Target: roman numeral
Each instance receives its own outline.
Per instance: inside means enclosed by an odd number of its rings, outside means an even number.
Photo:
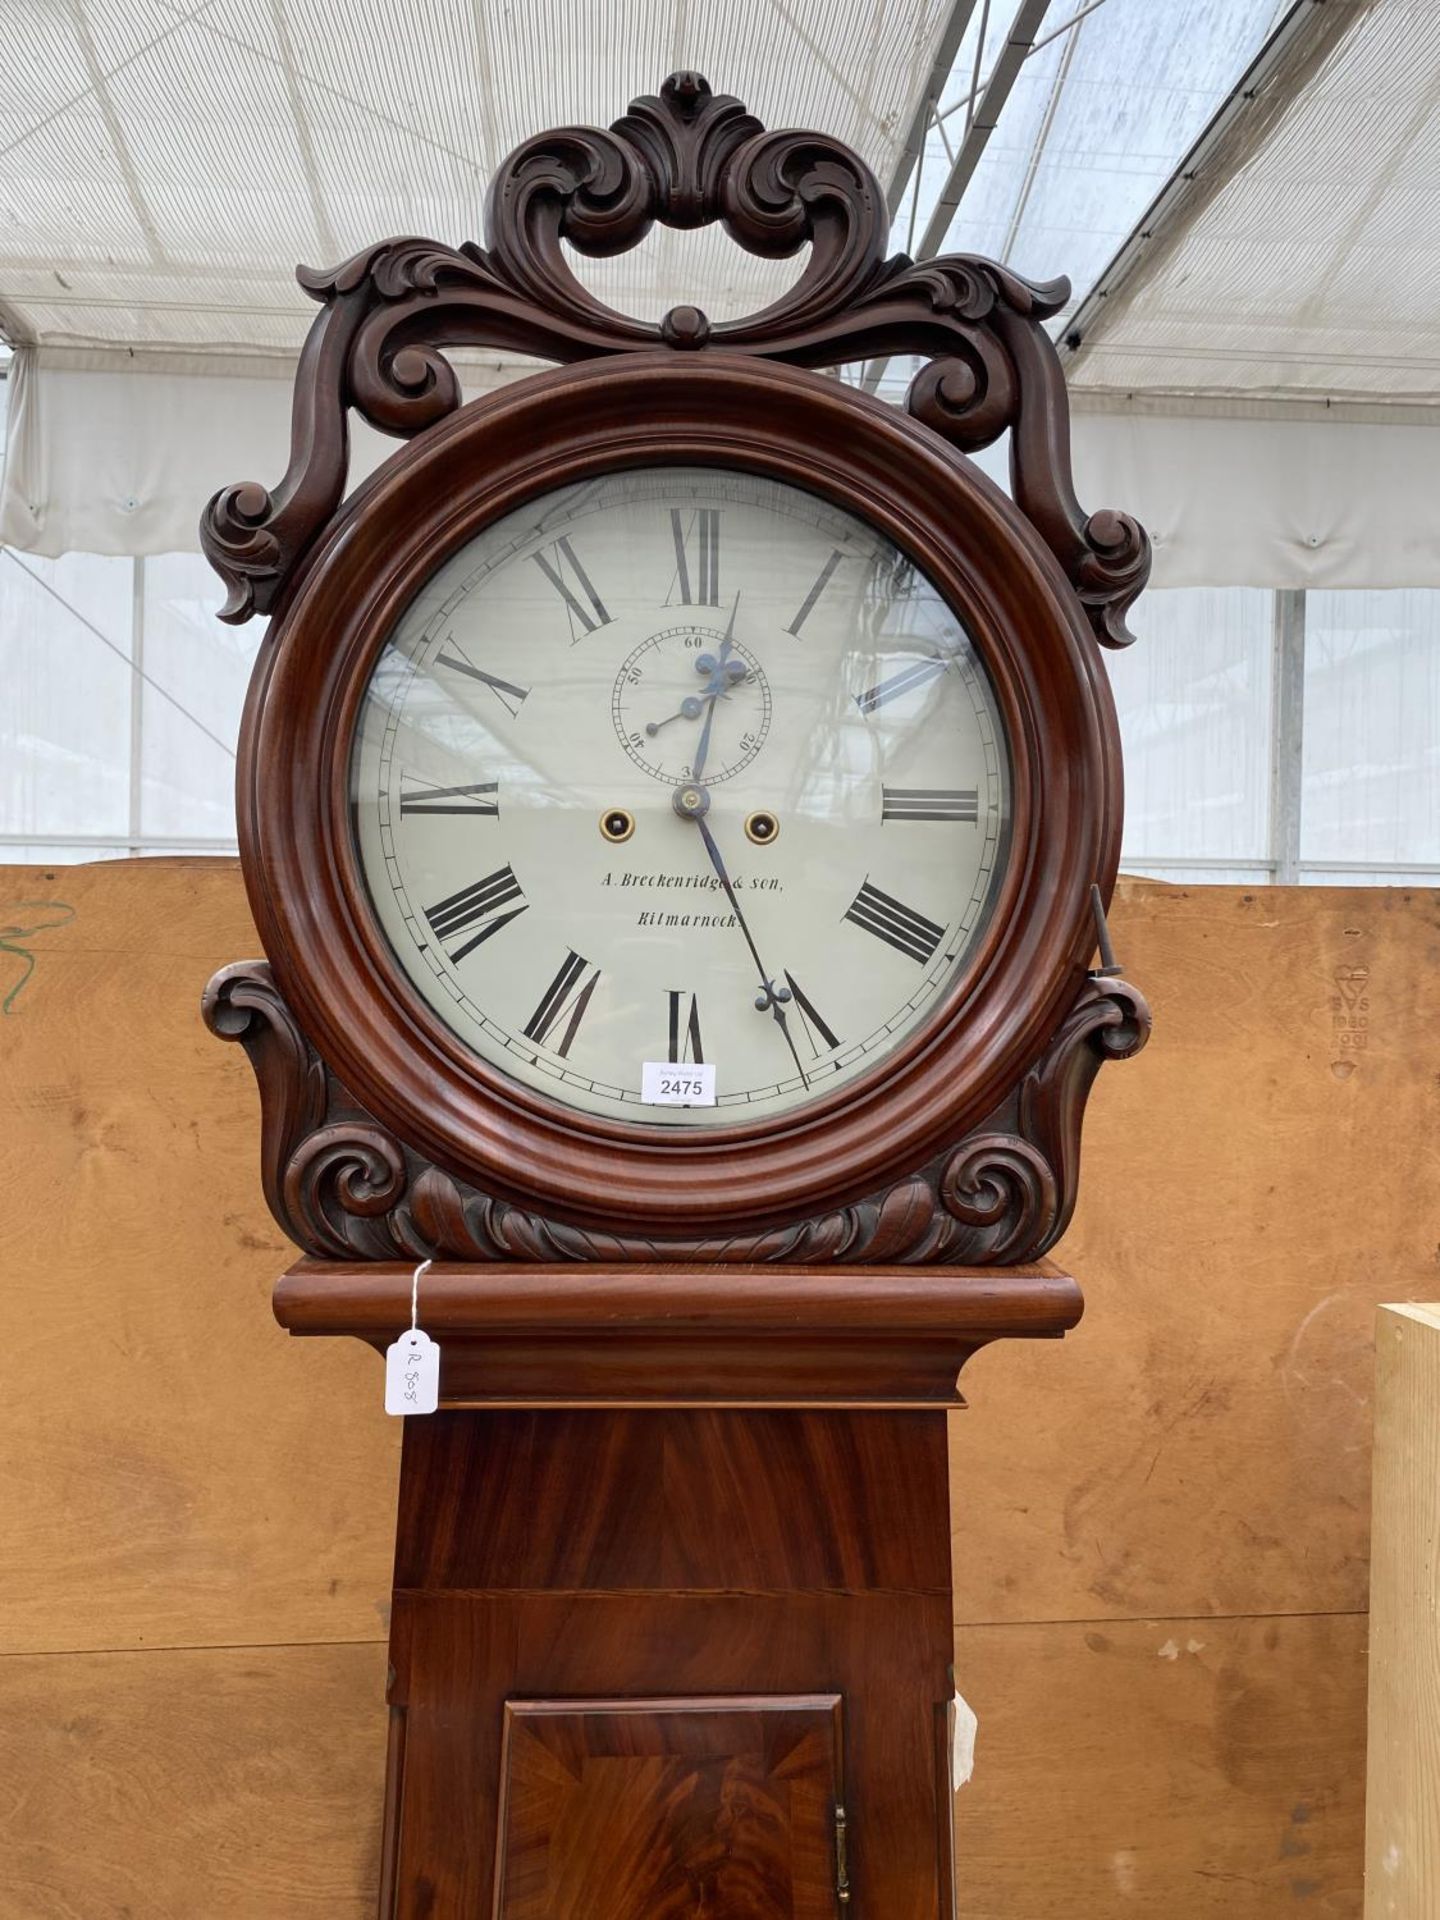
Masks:
[[[800,630],[823,593],[844,555],[837,549],[829,557],[786,631],[799,638]]]
[[[474,666],[457,652],[449,653],[441,651],[436,657],[436,664],[445,666],[461,673],[485,685],[492,691],[513,717],[517,717],[520,709],[530,690],[490,674]]]
[[[698,998],[671,989],[667,994],[669,1005],[669,1049],[667,1057],[670,1062],[679,1063],[687,1059],[694,1063],[703,1063],[704,1059],[698,1013]],[[684,1012],[683,1003],[688,999],[689,1003],[688,1016]]]
[[[812,1002],[789,971],[785,969],[784,978],[792,996],[792,1002],[800,1017],[800,1024],[810,1045],[812,1053],[817,1055],[821,1050],[816,1041],[817,1034],[823,1042],[826,1050],[835,1050],[840,1044],[839,1039],[820,1015]]]
[[[857,705],[862,713],[868,715],[895,698],[936,678],[945,672],[949,662],[942,658],[932,658],[914,663],[855,697]]]
[[[425,917],[442,946],[457,935],[473,934],[454,951],[446,953],[453,966],[527,909],[522,891],[509,864],[425,910]],[[499,912],[514,899],[523,903],[508,912]]]
[[[700,508],[692,514],[688,530],[682,509],[672,508],[670,514],[676,561],[676,577],[681,603],[719,606],[719,510]],[[692,533],[696,536],[696,558],[693,570],[690,563],[689,540]],[[671,594],[667,594],[666,605],[672,604]]]
[[[896,949],[923,964],[930,960],[943,937],[945,929],[876,887],[867,879],[843,917],[875,935]]]
[[[897,820],[950,821],[978,824],[979,796],[977,789],[954,790],[882,788],[882,821]]]
[[[568,536],[563,536],[549,548],[536,553],[533,557],[543,573],[560,595],[565,604],[572,644],[610,622],[611,617],[576,556]],[[576,588],[569,583],[572,577]]]
[[[580,980],[589,962],[569,949],[566,958],[523,1031],[525,1037],[539,1044],[545,1044],[562,1057],[567,1056],[600,978],[600,969],[596,968],[581,988]],[[558,1044],[550,1043],[549,1036],[568,1014],[568,1021]]]
[[[402,774],[400,801],[400,815],[458,815],[476,817],[498,817],[498,783],[494,782],[448,787],[443,787],[420,781],[408,785]]]

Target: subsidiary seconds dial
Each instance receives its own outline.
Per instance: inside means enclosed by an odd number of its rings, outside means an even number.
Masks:
[[[745,647],[727,641],[718,626],[695,622],[667,628],[643,640],[626,659],[616,679],[612,697],[612,716],[618,739],[636,765],[654,777],[678,785],[695,777],[693,764],[706,721],[717,702],[723,702],[721,748],[706,761],[705,778],[711,786],[744,770],[764,745],[771,719],[771,693],[763,670]]]
[[[549,1099],[599,1116],[682,1129],[783,1115],[877,1067],[956,990],[988,918],[1008,852],[1010,753],[986,667],[953,607],[880,530],[802,490],[739,470],[659,468],[622,471],[539,498],[490,526],[438,569],[399,620],[372,673],[351,757],[353,822],[371,907],[413,989],[478,1057]],[[655,1105],[647,1063],[706,1068],[714,1104]]]

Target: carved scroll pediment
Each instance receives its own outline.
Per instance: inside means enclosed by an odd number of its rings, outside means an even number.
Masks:
[[[1138,522],[1112,509],[1086,513],[1075,496],[1070,468],[1068,403],[1061,364],[1044,324],[1068,298],[1068,281],[1037,284],[982,258],[956,254],[917,264],[901,254],[887,259],[888,211],[873,170],[844,144],[820,133],[766,129],[734,96],[714,94],[698,73],[676,73],[607,129],[561,128],[526,141],[500,166],[487,195],[486,247],[401,237],[370,248],[329,272],[299,271],[300,285],[320,303],[297,373],[289,469],[272,489],[251,481],[221,489],[202,516],[201,544],[230,591],[221,618],[237,622],[273,610],[287,582],[339,507],[348,480],[347,410],[400,439],[426,431],[462,404],[459,382],[443,350],[469,346],[563,362],[632,352],[746,353],[807,367],[841,367],[888,355],[924,358],[904,403],[914,419],[966,454],[1009,432],[1013,496],[1073,584],[1099,641],[1125,644],[1125,614],[1149,575],[1150,546]],[[565,245],[591,257],[619,254],[637,245],[656,222],[683,229],[719,222],[738,245],[761,257],[788,257],[810,246],[804,271],[781,297],[758,313],[717,325],[696,305],[676,304],[657,325],[616,312],[587,289],[567,264]]]

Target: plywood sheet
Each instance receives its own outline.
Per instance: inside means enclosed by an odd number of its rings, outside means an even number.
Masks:
[[[1158,1032],[1145,1056],[1102,1074],[1091,1109],[1080,1216],[1063,1249],[1088,1289],[1088,1318],[1064,1346],[997,1344],[966,1370],[973,1411],[956,1421],[957,1614],[969,1620],[1354,1609],[1365,1600],[1370,1318],[1376,1300],[1431,1292],[1436,1265],[1440,1009],[1426,987],[1436,942],[1437,896],[1391,890],[1172,889],[1144,882],[1124,888],[1114,916],[1123,959],[1155,1001]],[[0,1412],[0,1473],[13,1491],[0,1563],[0,1645],[35,1647],[362,1637],[376,1631],[388,1581],[396,1435],[377,1410],[374,1359],[349,1342],[290,1343],[270,1322],[268,1292],[288,1253],[258,1194],[256,1098],[244,1058],[205,1034],[194,1009],[212,967],[255,948],[233,862],[147,861],[0,875],[5,924],[64,920],[0,950],[0,991],[21,987],[0,1025],[0,1168],[27,1204],[13,1210],[3,1257],[12,1298],[30,1276],[67,1358],[58,1389]],[[52,900],[72,917],[19,911]]]
[[[1204,1620],[964,1628],[957,1638],[957,1678],[979,1719],[975,1778],[956,1796],[960,1913],[968,1920],[1280,1920],[1352,1920],[1361,1913],[1365,1716],[1363,1619]]]
[[[1363,1621],[1334,1619],[1129,1622],[1100,1629],[1047,1625],[963,1629],[957,1644],[957,1676],[980,1717],[976,1778],[956,1799],[961,1912],[967,1920],[1275,1920],[1286,1914],[1350,1920],[1359,1914],[1364,1755]],[[374,1912],[384,1725],[381,1646],[234,1649],[0,1659],[0,1802],[7,1810],[4,1920],[304,1920],[357,1920]]]
[[[292,1255],[265,1208],[258,1179],[258,1100],[246,1059],[205,1032],[197,1010],[204,982],[218,965],[257,950],[234,861],[151,860],[55,869],[0,868],[0,997],[13,996],[0,1021],[0,1179],[8,1199],[0,1257],[10,1328],[33,1327],[41,1343],[31,1387],[0,1400],[0,1651],[371,1638],[383,1633],[398,1456],[396,1426],[383,1415],[378,1361],[356,1342],[290,1342],[270,1315],[269,1289]]]
[[[1358,1912],[1364,1651],[1360,1620],[1212,1617],[1358,1613],[1366,1594],[1371,1318],[1379,1300],[1434,1297],[1440,1116],[1437,895],[1386,891],[1182,889],[1125,887],[1114,917],[1122,958],[1156,1004],[1157,1038],[1142,1059],[1103,1073],[1092,1104],[1080,1215],[1063,1251],[1088,1290],[1088,1318],[1065,1344],[997,1344],[966,1369],[972,1410],[954,1423],[960,1682],[981,1712],[980,1772],[961,1798],[966,1920],[1112,1920],[1128,1911],[1183,1920]],[[270,1285],[290,1257],[258,1191],[258,1104],[246,1061],[203,1031],[197,998],[214,967],[256,950],[234,862],[153,861],[56,870],[0,869],[0,927],[0,977],[0,1171],[10,1197],[0,1270],[46,1343],[37,1390],[0,1401],[0,1651],[0,1725],[13,1741],[0,1790],[8,1856],[29,1878],[14,1920],[362,1913],[373,1901],[383,1658],[378,1639],[389,1585],[398,1434],[381,1412],[378,1363],[358,1343],[286,1340],[269,1314]],[[263,1852],[274,1824],[306,1841],[266,1882]],[[196,1906],[194,1870],[214,1852],[219,1893]]]
[[[0,1885],[0,1915],[11,1920],[373,1920],[379,1862],[379,1823],[385,1738],[384,1647],[368,1646],[0,1657],[0,1803],[7,1817]]]
[[[1083,1281],[1087,1317],[1061,1347],[1000,1343],[978,1355],[963,1377],[971,1410],[954,1421],[957,1618],[970,1621],[1361,1610],[1366,1604],[1373,1311],[1380,1301],[1433,1297],[1440,1249],[1440,894],[1396,889],[1184,889],[1137,882],[1123,887],[1113,918],[1121,961],[1154,1003],[1155,1036],[1143,1056],[1102,1072],[1090,1107],[1079,1216],[1056,1256]]]

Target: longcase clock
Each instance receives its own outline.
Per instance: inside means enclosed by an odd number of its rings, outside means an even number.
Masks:
[[[1057,1337],[1080,1316],[1079,1288],[1043,1258],[1074,1209],[1083,1105],[1098,1065],[1144,1044],[1147,1009],[1096,947],[1119,856],[1121,761],[1100,647],[1122,644],[1149,550],[1134,520],[1074,498],[1063,378],[1045,326],[1068,294],[973,257],[885,258],[885,201],[867,166],[825,135],[767,130],[737,101],[682,72],[604,131],[562,128],[519,147],[491,185],[487,248],[395,239],[301,283],[322,303],[298,372],[291,463],[281,483],[218,493],[201,529],[235,620],[270,613],[241,733],[241,864],[268,959],[225,968],[205,995],[212,1030],[243,1043],[260,1079],[266,1197],[304,1256],[276,1289],[282,1325],[389,1345],[408,1325],[419,1262],[421,1323],[441,1345],[441,1411],[406,1422],[397,1543],[382,1920],[770,1920],[927,1920],[952,1911],[947,1744],[952,1622],[945,1418],[964,1359],[996,1336]],[[810,256],[792,288],[759,314],[721,325],[683,304],[652,326],[602,305],[565,261],[633,247],[654,223],[723,226],[753,254]],[[466,406],[444,348],[513,350],[558,364]],[[919,357],[903,410],[822,372],[897,353]],[[409,443],[346,499],[348,410]],[[964,456],[1010,434],[1010,498]]]

